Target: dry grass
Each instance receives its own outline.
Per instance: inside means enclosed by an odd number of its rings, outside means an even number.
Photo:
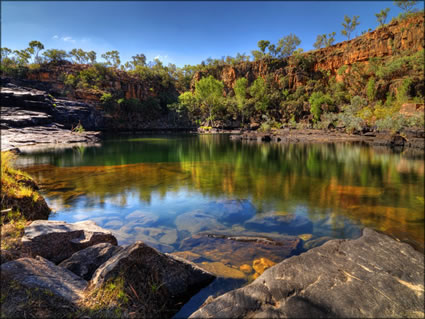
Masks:
[[[76,306],[60,297],[53,295],[53,293],[47,290],[38,288],[28,288],[9,278],[2,276],[1,293],[0,301],[1,309],[1,318],[79,318],[75,315],[77,310]]]
[[[15,159],[15,155],[10,152],[1,152],[1,195],[0,199],[1,217],[2,224],[8,223],[10,215],[9,216],[10,209],[15,212],[20,212],[24,218],[28,220],[45,219],[49,216],[50,210],[43,198],[39,194],[37,185],[28,174],[14,168],[13,163]]]

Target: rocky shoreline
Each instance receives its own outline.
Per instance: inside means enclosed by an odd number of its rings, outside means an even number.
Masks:
[[[3,84],[0,92],[1,106],[0,122],[1,136],[1,147],[3,151],[10,150],[19,151],[19,148],[37,145],[47,145],[64,146],[80,144],[95,144],[101,142],[102,132],[112,131],[110,120],[106,114],[93,106],[87,103],[55,98],[44,91],[19,86],[9,82]],[[201,128],[195,131],[191,127],[174,129],[157,127],[157,130],[148,129],[130,130],[129,133],[144,132],[158,133],[183,131],[202,134],[229,134],[231,139],[252,142],[292,143],[338,143],[342,142],[365,143],[374,146],[382,146],[423,150],[425,146],[425,132],[418,130],[408,130],[401,133],[383,132],[356,132],[356,134],[348,134],[336,129],[323,130],[309,129],[294,129],[290,128],[276,129],[269,132],[260,132],[254,128],[249,130],[237,129],[224,129],[214,128],[207,130]],[[120,129],[113,130],[126,133]]]
[[[293,129],[288,128],[284,129],[278,129],[271,132],[243,131],[231,132],[231,140],[238,140],[254,142],[290,143],[292,144],[299,143],[338,143],[342,142],[363,143],[375,146],[382,146],[408,148],[423,150],[425,146],[425,135],[423,131],[408,131],[402,134],[398,133],[384,132],[370,132],[354,134],[349,134],[334,130],[327,130],[329,131],[310,129]]]
[[[26,226],[22,240],[22,258],[1,263],[2,282],[12,285],[2,289],[2,313],[8,317],[22,315],[22,309],[30,310],[32,306],[30,302],[20,310],[16,305],[21,302],[21,292],[10,287],[24,287],[28,292],[42,291],[56,301],[56,307],[71,307],[73,315],[78,312],[90,316],[97,316],[119,310],[119,317],[171,317],[195,294],[214,280],[214,275],[183,258],[174,255],[161,253],[140,241],[124,247],[118,245],[113,234],[90,221],[69,224],[58,221],[37,220]],[[209,297],[202,307],[192,314],[190,318],[260,318],[303,317],[307,318],[326,317],[424,317],[424,255],[406,244],[365,227],[362,237],[352,240],[332,240],[297,256],[290,257],[269,268],[250,284],[215,298]],[[112,286],[128,298],[122,300],[116,296],[99,308],[95,304],[103,304],[98,295]]]

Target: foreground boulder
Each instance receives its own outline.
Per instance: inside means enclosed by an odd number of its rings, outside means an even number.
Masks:
[[[424,317],[424,255],[406,244],[369,229],[364,229],[363,236],[355,240],[332,240],[299,256],[292,257],[267,270],[252,283],[242,288],[232,291],[214,299],[192,314],[190,318],[315,318],[327,317],[342,318],[367,317]]]
[[[57,266],[51,262],[41,257],[37,257],[36,259],[30,258],[22,258],[2,264],[1,266],[2,284],[5,279],[10,283],[14,282],[26,288],[37,288],[46,291],[52,295],[62,298],[73,303],[78,302],[83,296],[83,292],[87,285],[87,281],[77,276],[71,272],[61,267]]]
[[[141,317],[169,317],[176,313],[190,297],[213,280],[214,276],[191,263],[179,257],[163,254],[139,241],[119,252],[98,268],[89,284],[88,292],[98,296],[102,289],[108,290],[112,283],[115,287],[120,286],[129,297],[122,306],[126,309],[136,312]]]
[[[101,243],[90,247],[86,248],[75,253],[69,258],[61,262],[59,266],[64,268],[87,280],[91,280],[92,276],[99,266],[101,265],[114,255],[123,249],[122,247],[113,245],[109,243]]]
[[[40,220],[36,220],[26,227],[22,239],[22,244],[23,250],[31,256],[41,256],[55,263],[58,263],[69,257],[76,252],[99,243],[109,243],[113,245],[117,245],[117,241],[110,231],[108,231],[98,226],[92,221],[86,221],[70,224],[60,221]]]

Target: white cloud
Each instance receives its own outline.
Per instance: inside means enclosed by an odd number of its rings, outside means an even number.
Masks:
[[[57,35],[55,35],[51,38],[56,40],[59,39],[59,36]]]
[[[168,59],[168,55],[163,55],[165,56],[159,55],[158,55],[154,57],[154,59],[158,59],[159,60],[164,61]]]
[[[64,42],[69,42],[74,43],[76,42],[73,38],[69,36],[66,36],[61,38]]]

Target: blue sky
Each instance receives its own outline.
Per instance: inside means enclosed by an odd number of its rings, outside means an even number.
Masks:
[[[344,15],[358,15],[360,23],[355,32],[360,35],[362,30],[373,29],[377,26],[375,14],[385,7],[390,7],[389,20],[401,11],[390,1],[304,1],[212,2],[181,1],[171,2],[164,1],[114,2],[84,2],[80,1],[54,2],[30,1],[15,2],[1,1],[1,45],[13,49],[24,49],[30,40],[39,40],[48,48],[68,49],[77,48],[96,51],[99,55],[109,50],[119,50],[122,62],[129,60],[133,54],[144,53],[150,61],[157,57],[165,63],[173,63],[180,67],[186,64],[197,64],[209,57],[218,58],[229,55],[235,56],[237,52],[250,54],[251,50],[255,49],[259,40],[268,40],[274,43],[280,38],[290,33],[296,34],[302,41],[300,46],[305,50],[311,50],[318,34],[337,32],[336,42],[345,40],[340,33]]]

